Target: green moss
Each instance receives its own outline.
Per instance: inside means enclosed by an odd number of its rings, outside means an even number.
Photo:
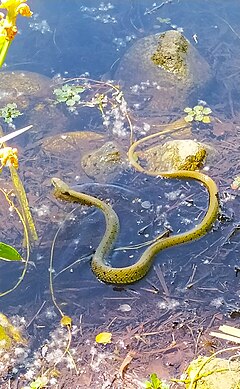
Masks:
[[[186,389],[240,389],[240,364],[238,360],[234,361],[229,359],[214,358],[202,356],[199,356],[197,360],[192,361],[186,371],[187,379],[184,381],[186,385]]]
[[[181,33],[177,38],[173,36],[173,38],[169,37],[169,33],[167,38],[166,37],[166,33],[164,33],[160,36],[157,48],[155,52],[152,56],[151,59],[154,64],[160,67],[173,74],[181,75],[179,76],[184,77],[187,75],[186,54],[188,51],[189,45],[187,41]],[[166,42],[165,43],[165,38],[166,38]]]
[[[201,149],[194,155],[190,155],[188,156],[183,164],[179,166],[179,170],[184,170],[193,171],[201,168],[203,165],[204,160],[206,156],[206,150],[202,149]]]

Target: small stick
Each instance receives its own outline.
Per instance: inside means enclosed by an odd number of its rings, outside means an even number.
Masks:
[[[45,300],[40,307],[36,313],[30,321],[26,326],[27,329],[32,323],[41,311],[43,308],[46,302],[46,300]]]
[[[172,2],[172,0],[167,0],[161,3],[161,4],[156,6],[149,10],[145,11],[144,15],[148,15],[151,14],[156,11],[163,7],[164,5]]]
[[[156,266],[154,266],[154,268],[155,270],[162,287],[164,291],[166,297],[169,297],[170,295],[167,285],[165,281],[163,273],[160,265]]]

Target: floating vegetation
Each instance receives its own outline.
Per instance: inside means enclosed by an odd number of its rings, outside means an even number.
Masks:
[[[197,122],[210,123],[211,121],[210,116],[209,116],[212,112],[212,111],[209,107],[205,107],[202,105],[197,105],[192,108],[188,107],[187,106],[184,110],[185,113],[187,113],[187,116],[184,118],[186,122],[199,121]]]
[[[157,17],[156,19],[159,23],[164,24],[171,24],[171,19],[169,18],[165,18]]]
[[[74,107],[80,100],[81,99],[80,94],[84,92],[85,88],[81,86],[68,84],[64,84],[61,88],[54,89],[53,93],[55,94],[57,99],[57,103],[65,103],[66,105],[70,107]]]
[[[9,103],[4,107],[0,109],[0,117],[1,117],[5,120],[3,121],[9,124],[12,123],[14,119],[22,115],[23,115],[17,108],[17,104],[15,103]]]
[[[94,80],[84,77],[79,77],[73,79],[63,80],[63,84],[61,87],[54,89],[53,93],[55,94],[57,103],[65,103],[70,112],[78,113],[77,109],[82,107],[97,108],[100,112],[103,119],[103,125],[113,133],[119,136],[127,136],[126,125],[130,128],[131,136],[132,139],[132,124],[128,113],[127,104],[122,91],[118,85],[114,85],[113,83]]]

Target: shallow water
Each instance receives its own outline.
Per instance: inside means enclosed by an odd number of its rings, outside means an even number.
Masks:
[[[160,326],[166,314],[170,316],[182,312],[184,316],[193,315],[199,324],[202,318],[220,313],[234,325],[237,321],[240,313],[239,298],[239,193],[230,189],[231,182],[239,172],[239,146],[240,78],[239,65],[240,33],[238,22],[239,5],[237,1],[186,1],[156,2],[143,0],[100,2],[95,0],[79,1],[29,1],[35,16],[30,20],[19,20],[20,33],[12,45],[3,70],[36,72],[48,77],[50,86],[64,78],[85,77],[98,80],[112,80],[119,61],[129,47],[137,40],[151,34],[171,29],[180,29],[211,66],[213,78],[204,90],[194,92],[187,104],[194,107],[200,99],[207,102],[219,122],[213,127],[195,126],[193,137],[210,144],[218,150],[213,162],[210,161],[208,174],[218,182],[222,207],[222,217],[210,232],[198,241],[169,249],[157,255],[155,265],[144,279],[131,286],[118,288],[100,283],[91,272],[89,258],[101,239],[104,229],[103,215],[99,211],[78,207],[68,218],[66,214],[73,209],[72,205],[57,202],[51,194],[50,177],[60,176],[73,185],[80,184],[84,191],[111,203],[120,217],[121,232],[116,246],[126,248],[114,251],[111,257],[111,264],[125,266],[136,261],[143,249],[129,250],[131,245],[144,243],[155,238],[168,228],[175,234],[192,228],[202,216],[207,207],[207,195],[203,187],[194,182],[152,178],[128,168],[104,183],[96,178],[89,177],[80,170],[80,146],[76,144],[73,153],[61,151],[57,154],[44,151],[40,144],[45,137],[68,131],[87,130],[101,132],[109,139],[118,140],[126,150],[130,135],[127,123],[105,130],[101,116],[95,108],[79,109],[77,116],[62,107],[46,120],[46,111],[40,110],[39,116],[24,115],[15,121],[16,126],[28,125],[31,119],[36,121],[32,133],[13,141],[19,147],[20,161],[20,175],[24,183],[39,233],[39,241],[32,249],[29,269],[22,283],[17,290],[0,299],[0,309],[7,315],[17,314],[26,318],[27,323],[31,322],[27,332],[33,338],[32,349],[38,348],[60,320],[53,306],[49,289],[49,267],[51,245],[58,228],[53,260],[55,297],[67,315],[71,316],[78,326],[80,317],[91,346],[97,333],[108,328],[113,332],[123,333],[127,326],[133,327],[148,322],[149,318]],[[2,290],[8,290],[17,280],[21,265],[2,263],[1,268],[0,284]],[[21,230],[8,214],[7,205],[2,212],[7,221],[7,233],[3,232],[2,241],[11,236],[10,244],[21,246]],[[126,302],[130,307],[130,313],[121,311],[121,305]],[[169,112],[168,122],[177,118]],[[44,302],[43,307],[32,322],[33,317]],[[9,130],[4,123],[4,131]],[[179,111],[179,118],[184,113]]]

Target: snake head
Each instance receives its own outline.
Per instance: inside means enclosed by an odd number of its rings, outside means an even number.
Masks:
[[[56,191],[63,192],[63,193],[68,191],[69,190],[69,186],[64,182],[60,179],[56,177],[55,177],[51,179],[51,181]]]

